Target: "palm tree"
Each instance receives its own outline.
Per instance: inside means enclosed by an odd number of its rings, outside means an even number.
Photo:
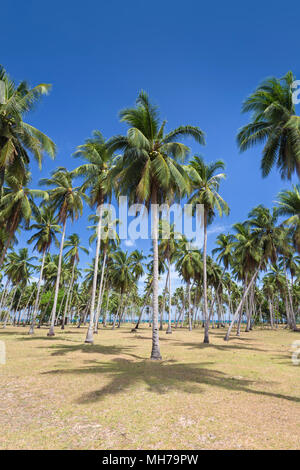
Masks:
[[[264,143],[261,165],[261,169],[263,177],[269,176],[268,175],[275,164],[280,172],[282,178],[290,179],[295,171],[300,177],[300,117],[295,115],[295,108],[292,97],[292,84],[295,79],[292,72],[288,72],[284,77],[280,79],[272,77],[266,80],[261,84],[257,88],[243,103],[242,112],[252,112],[251,122],[240,129],[237,138],[239,147],[242,152],[255,145]]]
[[[59,245],[56,235],[60,231],[60,227],[57,223],[57,218],[55,217],[53,209],[46,205],[39,210],[35,211],[35,216],[36,222],[30,226],[30,230],[37,230],[28,241],[29,244],[35,242],[34,249],[35,250],[42,254],[42,259],[38,284],[37,291],[29,334],[34,334],[34,327],[38,309],[40,292],[42,280],[46,254],[53,242],[57,245]]]
[[[87,254],[90,252],[84,247],[80,245],[80,239],[77,233],[69,235],[69,236],[64,245],[64,248],[68,248],[68,250],[65,254],[65,259],[70,261],[72,267],[71,278],[67,295],[62,322],[61,329],[64,329],[65,324],[65,320],[69,305],[69,302],[74,281],[75,269],[79,261],[79,252],[80,250]]]
[[[109,171],[112,161],[113,151],[108,147],[106,142],[100,131],[94,131],[92,139],[87,139],[85,143],[77,148],[75,155],[84,158],[88,163],[80,166],[75,170],[75,174],[79,176],[83,174],[86,178],[83,188],[85,189],[89,188],[90,192],[90,202],[91,206],[96,206],[96,212],[98,216],[97,238],[96,247],[96,253],[94,263],[94,270],[91,301],[89,326],[86,337],[85,342],[93,344],[93,332],[95,317],[95,305],[98,271],[101,236],[101,230],[103,205],[111,195],[111,180],[109,176]]]
[[[296,184],[298,185],[294,185],[292,190],[287,190],[283,191],[278,194],[278,200],[277,204],[279,205],[278,210],[278,214],[290,217],[283,223],[291,226],[293,237],[293,241],[296,249],[300,254],[300,184]]]
[[[28,248],[21,248],[18,253],[13,251],[8,256],[8,262],[5,268],[5,273],[7,277],[12,283],[15,287],[10,306],[12,306],[17,292],[20,287],[21,286],[25,287],[28,279],[30,278],[31,272],[35,267],[31,262],[37,258],[33,256],[29,258]],[[7,319],[10,313],[10,307],[5,321],[4,326],[5,328]],[[21,289],[20,296],[22,292]]]
[[[86,199],[85,195],[80,187],[73,187],[72,184],[74,176],[73,172],[68,172],[64,167],[60,167],[52,173],[52,178],[46,178],[41,180],[40,184],[50,186],[54,186],[54,188],[49,191],[50,207],[57,212],[58,221],[62,224],[63,228],[59,254],[58,267],[55,289],[55,293],[48,336],[55,336],[54,329],[56,314],[57,303],[60,281],[62,258],[66,228],[67,219],[76,220],[82,213],[83,205],[82,198]]]
[[[32,214],[36,207],[34,202],[34,198],[42,198],[47,201],[48,195],[47,191],[29,189],[28,185],[30,181],[30,174],[27,170],[26,173],[18,178],[12,174],[6,175],[6,181],[8,186],[4,188],[4,194],[0,201],[0,222],[5,228],[7,235],[6,241],[0,257],[0,267],[2,266],[7,250],[11,244],[15,236],[15,234],[21,222],[23,222],[26,228],[28,227]]]
[[[202,157],[195,156],[189,166],[189,173],[192,181],[193,189],[193,193],[188,203],[195,205],[198,204],[203,204],[203,221],[204,233],[203,256],[203,286],[204,308],[205,327],[204,338],[204,343],[209,343],[209,337],[208,333],[209,325],[207,291],[207,269],[206,265],[207,247],[207,225],[213,221],[216,210],[221,217],[224,214],[228,215],[229,209],[227,204],[218,193],[220,182],[220,180],[225,178],[225,173],[216,173],[216,171],[224,169],[224,163],[220,160],[206,165]]]
[[[203,132],[197,127],[191,126],[182,126],[166,134],[165,129],[166,121],[161,123],[157,107],[151,104],[146,93],[142,90],[138,96],[135,107],[122,110],[120,114],[121,121],[127,123],[129,128],[126,136],[116,136],[109,141],[109,148],[113,151],[122,150],[123,154],[116,162],[116,166],[113,175],[120,194],[129,195],[130,200],[144,203],[148,206],[151,204],[152,216],[153,270],[153,310],[152,333],[152,345],[151,360],[161,360],[159,344],[158,319],[158,214],[157,205],[174,192],[183,195],[189,188],[185,170],[179,161],[184,161],[189,151],[188,147],[175,141],[179,137],[191,136],[201,144],[205,144]]]
[[[53,159],[56,152],[55,144],[43,133],[31,125],[23,121],[23,116],[31,110],[40,99],[42,95],[48,94],[51,87],[49,84],[40,84],[30,89],[28,85],[24,80],[17,87],[2,66],[0,66],[0,80],[2,83],[2,97],[0,105],[0,192],[3,185],[5,170],[9,169],[13,170],[13,174],[26,174],[26,168],[30,160],[29,154],[32,153],[41,168],[43,154],[47,152]]]

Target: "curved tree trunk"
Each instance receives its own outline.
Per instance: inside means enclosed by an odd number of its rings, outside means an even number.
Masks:
[[[172,299],[171,292],[171,269],[170,256],[168,256],[168,266],[169,282],[169,286],[168,291],[169,289],[169,300],[168,319],[168,327],[166,331],[166,334],[172,334],[171,317],[171,297]]]
[[[71,279],[67,295],[66,303],[65,305],[63,317],[62,322],[61,329],[64,329],[65,325],[65,321],[66,315],[68,310],[70,297],[73,286],[74,277],[76,262],[75,256],[74,259],[72,269]]]
[[[204,314],[204,343],[209,343],[209,323],[208,310],[207,287],[207,211],[204,207],[204,233],[203,256],[203,286]]]
[[[39,301],[39,297],[41,285],[43,274],[44,265],[46,252],[46,249],[44,249],[43,253],[42,262],[39,279],[38,284],[37,292],[35,302],[34,309],[32,317],[32,322],[28,334],[33,334],[34,332],[35,321],[36,319],[38,308]]]
[[[62,257],[64,244],[64,243],[66,228],[66,218],[63,225],[63,230],[60,247],[59,259],[58,266],[58,270],[55,289],[55,293],[53,306],[51,314],[51,318],[49,332],[48,330],[47,336],[53,336],[55,335],[54,328],[56,316],[56,312],[59,289],[61,272]]]
[[[102,202],[99,207],[99,218],[97,230],[97,235],[96,252],[95,257],[94,272],[92,290],[91,303],[90,314],[89,325],[86,336],[85,343],[93,344],[93,330],[94,326],[95,306],[95,301],[97,285],[98,269],[99,257],[101,238],[101,234],[102,212]]]
[[[152,191],[152,202],[151,206],[152,216],[152,232],[153,254],[153,306],[152,329],[152,343],[151,360],[161,360],[162,358],[160,352],[159,340],[158,319],[158,257],[158,218],[157,195],[157,190],[155,186]]]
[[[98,334],[98,325],[101,307],[102,303],[103,291],[103,284],[105,268],[107,255],[107,250],[108,249],[104,248],[103,259],[103,263],[101,272],[101,276],[100,283],[98,299],[96,311],[94,329],[94,333]]]
[[[239,313],[244,303],[249,290],[250,290],[251,286],[253,283],[260,269],[261,262],[258,267],[248,285],[245,291],[234,315],[232,320],[225,337],[224,340],[227,341],[228,341],[234,322],[237,320]]]

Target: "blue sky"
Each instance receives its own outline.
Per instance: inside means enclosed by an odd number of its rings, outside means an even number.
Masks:
[[[57,166],[76,167],[79,161],[71,156],[77,145],[82,144],[94,129],[100,129],[106,137],[125,131],[125,127],[117,121],[120,108],[133,105],[139,89],[145,89],[161,110],[161,118],[167,118],[169,129],[187,123],[200,126],[207,134],[207,145],[203,149],[192,143],[192,153],[200,153],[209,161],[222,158],[225,162],[227,178],[221,187],[221,193],[231,208],[230,216],[216,220],[210,228],[209,245],[211,250],[216,234],[230,229],[231,224],[245,219],[250,209],[261,203],[270,207],[281,189],[290,187],[291,183],[281,181],[275,169],[268,178],[262,179],[260,172],[261,149],[257,148],[240,155],[235,140],[237,129],[248,121],[248,116],[240,114],[242,100],[266,77],[272,75],[280,77],[290,69],[300,78],[299,62],[300,52],[299,34],[300,2],[290,0],[285,9],[283,2],[254,0],[249,3],[233,1],[202,2],[191,0],[180,2],[176,0],[153,1],[132,0],[124,1],[116,0],[108,2],[86,0],[85,2],[53,1],[49,3],[16,1],[4,3],[1,7],[1,35],[2,39],[1,62],[16,82],[26,78],[32,85],[42,82],[52,83],[53,91],[26,119],[51,137],[57,143],[58,153],[55,162],[45,157],[42,172],[33,164],[33,186]],[[82,219],[68,227],[68,233],[79,232],[84,244],[88,245],[87,217],[90,212],[86,207]],[[82,254],[82,265],[90,259]],[[145,242],[140,242],[137,247],[146,249]],[[20,246],[26,241],[23,236]]]

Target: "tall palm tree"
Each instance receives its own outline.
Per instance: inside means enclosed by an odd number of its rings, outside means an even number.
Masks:
[[[109,141],[109,148],[113,151],[122,150],[123,154],[116,162],[116,166],[113,175],[120,194],[129,195],[131,201],[135,201],[151,205],[152,217],[153,269],[153,310],[152,333],[152,345],[151,360],[161,360],[159,344],[158,319],[158,213],[157,204],[167,199],[171,191],[183,195],[189,188],[185,170],[179,161],[184,161],[189,151],[188,147],[175,140],[189,135],[201,144],[205,144],[203,132],[197,127],[191,126],[182,126],[165,134],[166,121],[161,123],[157,107],[151,104],[146,93],[142,90],[138,96],[135,107],[122,110],[120,116],[121,121],[127,123],[129,128],[126,136],[116,136]]]
[[[11,244],[15,236],[15,234],[21,222],[23,222],[26,228],[28,227],[32,214],[36,207],[34,200],[36,198],[48,199],[48,195],[47,191],[30,189],[27,185],[30,183],[31,177],[30,172],[26,170],[25,174],[18,177],[10,173],[6,177],[7,187],[4,187],[3,196],[0,201],[0,222],[5,228],[7,235],[6,241],[0,257],[0,267],[2,266],[7,250]]]
[[[65,325],[65,320],[69,305],[69,302],[73,286],[75,273],[75,269],[79,261],[79,254],[80,250],[87,254],[90,252],[83,246],[81,246],[80,241],[78,234],[74,233],[69,236],[64,245],[64,248],[67,248],[68,250],[65,254],[65,259],[69,261],[72,265],[71,278],[69,285],[62,321],[61,329],[64,329]]]
[[[219,194],[218,192],[220,184],[220,180],[225,178],[225,173],[216,173],[216,172],[224,169],[225,165],[221,160],[207,164],[206,165],[202,157],[195,156],[189,165],[189,173],[192,181],[193,189],[193,193],[189,200],[189,203],[194,205],[199,204],[203,204],[203,223],[204,233],[203,256],[203,286],[204,308],[205,327],[204,336],[204,343],[209,343],[209,335],[208,331],[209,327],[208,306],[207,295],[207,264],[206,260],[207,254],[207,227],[212,221],[217,211],[220,217],[224,214],[228,215],[229,211],[229,207]]]
[[[256,90],[243,102],[242,112],[252,112],[251,122],[240,129],[237,138],[239,147],[242,152],[257,144],[264,144],[261,163],[261,169],[263,177],[269,176],[268,175],[275,164],[279,170],[282,178],[290,179],[295,172],[300,176],[300,117],[295,115],[295,107],[292,97],[292,84],[295,79],[292,72],[288,72],[284,77],[279,79],[273,77],[266,80],[258,86]]]
[[[73,187],[73,183],[74,173],[67,171],[64,167],[60,167],[53,172],[51,178],[46,178],[41,180],[40,184],[55,187],[49,191],[50,207],[57,212],[58,221],[62,224],[63,228],[59,254],[57,278],[56,279],[55,292],[53,306],[51,314],[50,326],[48,336],[55,336],[54,329],[56,314],[57,302],[60,283],[62,260],[67,219],[76,220],[82,214],[83,204],[82,199],[88,199],[87,198],[80,187]]]
[[[119,325],[122,318],[124,306],[124,295],[129,292],[129,288],[132,288],[136,282],[136,278],[133,271],[135,266],[134,261],[134,257],[130,254],[121,250],[117,250],[112,256],[113,262],[110,269],[111,271],[111,278],[115,289],[119,291],[120,295],[120,301],[118,309],[119,317]],[[115,316],[114,326],[116,321],[116,314]]]
[[[29,330],[29,334],[33,334],[38,309],[40,292],[43,275],[46,254],[49,250],[53,242],[58,246],[58,242],[56,234],[60,232],[60,227],[57,222],[57,218],[54,214],[54,211],[46,205],[39,210],[35,210],[35,222],[29,228],[36,231],[28,241],[29,244],[35,242],[34,249],[38,251],[42,255],[42,259],[38,284],[31,325]]]
[[[49,84],[40,84],[31,89],[24,80],[17,87],[2,66],[0,66],[0,80],[2,83],[2,95],[0,105],[0,191],[3,185],[5,170],[12,169],[15,174],[26,174],[26,168],[30,160],[29,154],[32,154],[41,166],[43,155],[45,152],[54,158],[56,151],[55,145],[50,138],[34,127],[23,121],[23,117],[32,109],[40,99],[42,95],[48,94],[51,87]]]
[[[294,185],[292,190],[287,190],[283,191],[278,194],[278,200],[277,204],[279,205],[277,214],[290,217],[283,223],[291,226],[293,237],[293,241],[296,249],[300,254],[300,184],[296,184],[298,185]]]
[[[78,147],[74,155],[85,159],[88,163],[80,166],[75,170],[75,174],[79,176],[85,176],[86,179],[82,188],[90,190],[90,202],[91,206],[96,206],[96,212],[98,216],[97,238],[96,247],[96,253],[94,263],[94,270],[90,311],[90,315],[89,326],[86,337],[85,342],[93,344],[93,331],[96,313],[95,308],[95,304],[97,284],[101,235],[101,230],[103,205],[111,196],[111,179],[109,176],[109,172],[112,162],[113,151],[107,145],[107,143],[100,131],[94,131],[92,138],[86,140],[84,144]]]

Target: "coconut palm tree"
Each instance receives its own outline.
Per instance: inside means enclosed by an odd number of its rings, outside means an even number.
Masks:
[[[34,242],[35,244],[33,249],[38,251],[42,255],[42,259],[38,284],[31,325],[30,327],[29,334],[34,334],[34,327],[38,309],[40,292],[43,275],[46,254],[49,250],[53,242],[58,246],[59,245],[56,234],[60,232],[60,227],[57,222],[57,218],[54,214],[54,211],[47,205],[41,207],[41,209],[35,211],[35,222],[30,226],[30,230],[34,230],[36,231],[28,241],[29,245]]]
[[[229,211],[229,208],[227,204],[218,193],[221,179],[225,179],[225,173],[216,173],[216,172],[224,169],[225,165],[221,160],[207,164],[206,165],[202,157],[195,156],[189,165],[189,174],[191,178],[193,187],[193,193],[189,199],[189,203],[194,205],[199,204],[203,204],[203,223],[204,233],[203,256],[203,286],[204,308],[205,327],[204,338],[204,343],[209,343],[209,336],[208,332],[209,326],[207,293],[207,264],[206,260],[207,252],[207,227],[212,221],[217,211],[220,217],[224,214],[228,215]]]
[[[36,198],[48,199],[48,192],[41,190],[35,190],[28,187],[31,178],[30,174],[27,170],[25,174],[18,177],[12,174],[7,174],[6,179],[7,187],[4,188],[3,195],[0,201],[0,223],[5,228],[7,235],[6,241],[0,257],[0,267],[2,266],[7,250],[11,244],[15,236],[15,234],[21,222],[23,222],[25,227],[28,227],[32,214],[36,207],[34,200]]]
[[[283,223],[290,226],[291,226],[293,238],[294,246],[300,254],[300,184],[296,184],[298,185],[294,185],[292,190],[287,190],[283,191],[278,194],[278,214],[290,217]]]
[[[238,145],[242,152],[257,144],[264,144],[261,163],[261,169],[263,177],[267,176],[275,165],[277,166],[283,179],[290,179],[295,172],[300,176],[300,117],[295,115],[295,107],[292,97],[292,84],[295,79],[292,72],[288,72],[285,76],[279,79],[272,77],[262,82],[257,88],[244,102],[242,108],[242,113],[252,112],[251,122],[240,129],[237,138]]]
[[[75,170],[75,174],[79,176],[85,176],[86,179],[83,186],[84,189],[89,189],[90,193],[90,202],[91,206],[96,206],[96,212],[98,216],[97,238],[96,247],[96,253],[94,263],[94,270],[90,311],[90,315],[89,326],[86,337],[85,342],[93,344],[93,331],[96,313],[95,310],[95,304],[99,262],[99,258],[101,238],[101,227],[102,221],[103,205],[111,196],[112,189],[111,184],[111,179],[109,176],[109,172],[112,162],[113,150],[107,147],[107,143],[100,131],[94,131],[92,138],[86,140],[84,144],[79,146],[74,155],[85,159],[88,163],[82,165]]]
[[[34,127],[23,121],[23,117],[33,108],[43,95],[47,95],[51,88],[50,84],[40,84],[31,89],[24,80],[17,86],[10,78],[4,68],[0,65],[0,79],[2,86],[2,90],[0,106],[0,191],[3,185],[5,172],[8,169],[13,170],[13,174],[20,176],[25,175],[30,158],[30,153],[34,156],[41,168],[43,154],[47,153],[50,157],[54,158],[56,151],[55,145],[50,138]]]
[[[51,315],[50,326],[48,336],[55,336],[54,329],[56,314],[57,303],[60,281],[62,259],[66,229],[66,224],[69,217],[71,221],[78,219],[79,215],[82,215],[83,203],[82,199],[87,200],[87,196],[82,191],[81,187],[73,187],[73,182],[74,174],[63,167],[60,167],[53,172],[51,178],[41,179],[40,184],[52,187],[54,188],[49,191],[49,198],[50,202],[49,207],[56,211],[58,220],[63,225],[62,236],[60,246],[57,277],[56,280],[54,300]]]
[[[69,285],[64,311],[62,322],[61,329],[64,329],[65,325],[65,320],[69,305],[69,302],[73,286],[76,267],[79,261],[79,254],[80,250],[87,254],[90,252],[84,247],[80,245],[80,240],[79,235],[75,233],[70,235],[64,244],[64,248],[66,248],[69,250],[65,254],[65,259],[71,263],[72,268],[71,275],[71,279]]]
[[[161,360],[159,344],[158,319],[158,211],[157,204],[169,198],[170,192],[182,195],[187,192],[189,186],[184,167],[178,161],[184,161],[189,151],[188,147],[175,140],[189,135],[201,144],[205,144],[203,132],[197,127],[191,126],[182,126],[165,134],[166,121],[160,123],[158,108],[151,103],[146,93],[142,90],[137,97],[136,107],[124,109],[120,113],[120,120],[128,124],[129,128],[126,136],[116,136],[110,140],[109,147],[112,151],[123,150],[123,154],[116,162],[116,168],[112,174],[120,194],[129,196],[130,200],[151,205],[152,217],[153,269],[153,310],[152,333],[152,345],[151,360]]]

